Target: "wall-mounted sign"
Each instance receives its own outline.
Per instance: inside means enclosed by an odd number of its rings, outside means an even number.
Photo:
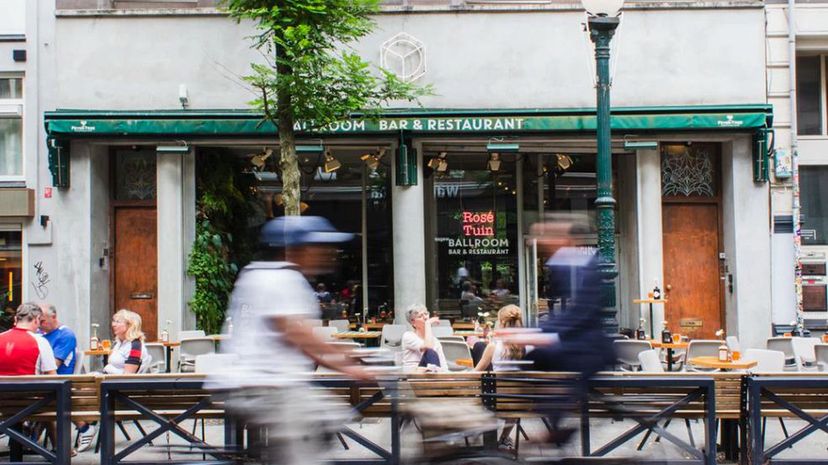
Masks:
[[[792,175],[792,158],[789,151],[781,149],[774,150],[774,168],[775,166],[774,174],[777,179],[789,179]]]

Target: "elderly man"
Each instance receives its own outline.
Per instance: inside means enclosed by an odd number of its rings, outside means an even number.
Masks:
[[[64,375],[70,375],[74,373],[76,361],[77,340],[73,331],[59,322],[55,306],[50,304],[39,304],[43,314],[40,324],[40,330],[44,337],[49,343],[53,351],[57,367],[57,374]]]
[[[44,338],[36,333],[42,317],[42,310],[36,303],[23,303],[17,309],[15,314],[14,327],[0,335],[0,376],[19,376],[41,374],[56,374],[56,365],[52,348]]]

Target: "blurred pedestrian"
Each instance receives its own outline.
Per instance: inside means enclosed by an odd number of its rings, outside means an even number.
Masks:
[[[231,296],[228,310],[234,324],[234,337],[222,344],[222,352],[235,354],[238,360],[221,373],[211,376],[209,387],[227,391],[227,408],[252,425],[264,427],[267,432],[266,446],[262,448],[264,462],[285,465],[302,465],[316,462],[330,437],[351,417],[349,409],[312,386],[309,374],[319,365],[345,373],[354,378],[366,379],[370,376],[359,367],[351,365],[343,349],[327,343],[314,334],[308,320],[319,318],[320,310],[319,303],[307,278],[333,272],[336,264],[337,252],[335,244],[353,239],[353,234],[338,232],[325,218],[309,216],[287,216],[274,219],[264,225],[260,234],[261,260],[252,262],[240,272]]]

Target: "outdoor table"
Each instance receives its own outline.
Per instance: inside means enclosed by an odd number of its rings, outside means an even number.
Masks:
[[[667,371],[672,371],[673,365],[673,361],[674,349],[686,349],[690,343],[686,342],[682,342],[664,343],[659,340],[652,339],[649,341],[654,348],[662,348],[667,349]]]
[[[455,330],[453,334],[459,336],[467,337],[468,336],[476,336],[481,337],[484,335],[484,331],[465,330]]]
[[[182,344],[179,342],[169,341],[163,342],[165,341],[158,341],[163,345],[165,349],[166,367],[166,372],[171,374],[171,358],[172,352],[174,348],[179,346]]]
[[[367,331],[377,330],[381,330],[385,325],[387,323],[381,322],[377,322],[379,323],[366,323],[362,325]],[[349,326],[350,329],[355,330],[356,328],[356,323],[351,323]]]
[[[378,342],[382,334],[382,331],[348,331],[346,332],[336,333],[331,336],[337,339],[364,339],[366,343],[371,342]]]
[[[455,330],[474,330],[475,326],[474,322],[456,322],[452,324],[452,328]]]
[[[691,359],[687,362],[696,366],[706,368],[716,368],[724,370],[743,370],[752,368],[758,365],[757,361],[741,359],[737,361],[728,361],[724,362],[719,360],[718,357],[712,356],[699,356]]]
[[[84,355],[89,356],[98,356],[102,357],[103,365],[106,366],[108,362],[108,357],[111,353],[111,349],[100,348],[95,350],[89,349],[84,351]],[[90,368],[91,370],[91,363]]]
[[[468,359],[462,358],[464,359],[456,359],[455,362],[456,365],[465,367],[472,368],[474,367],[472,359]]]
[[[653,314],[653,304],[664,304],[668,301],[665,299],[634,299],[633,302],[635,304],[645,304],[643,303],[649,304],[649,315],[650,335],[654,337]]]

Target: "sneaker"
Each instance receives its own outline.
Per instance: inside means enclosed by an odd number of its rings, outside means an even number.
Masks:
[[[92,446],[97,430],[94,425],[87,425],[87,429],[85,431],[79,432],[78,441],[77,452],[83,452],[87,450]]]

